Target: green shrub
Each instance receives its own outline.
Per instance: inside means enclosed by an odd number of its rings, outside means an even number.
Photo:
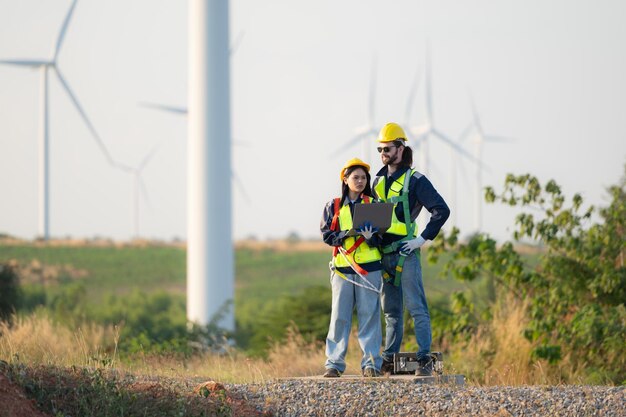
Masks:
[[[247,347],[248,351],[253,354],[261,355],[265,353],[272,343],[284,340],[287,334],[287,329],[294,324],[300,333],[307,340],[325,341],[328,330],[331,310],[331,288],[320,286],[313,286],[295,295],[282,296],[277,302],[269,306],[267,310],[260,312]]]
[[[0,264],[0,321],[9,321],[11,317],[20,307],[22,299],[22,293],[19,284],[19,277],[15,269],[12,265],[6,264]]]
[[[513,239],[517,242],[523,239],[532,239],[541,244],[544,250],[536,265],[528,264],[510,241],[500,245],[486,234],[475,234],[466,244],[457,243],[458,230],[437,240],[431,255],[435,256],[451,249],[453,254],[444,271],[463,281],[473,281],[486,275],[502,293],[508,292],[529,303],[529,323],[523,334],[535,346],[531,354],[533,359],[544,359],[555,365],[567,354],[576,371],[586,372],[593,381],[601,378],[616,383],[626,381],[626,310],[624,306],[626,295],[626,174],[617,185],[609,188],[611,200],[609,206],[599,209],[599,222],[592,223],[593,206],[581,212],[583,200],[578,194],[568,201],[554,181],[541,185],[537,178],[530,175],[515,176],[507,175],[503,192],[497,194],[491,187],[486,190],[486,200],[531,209],[517,216]]]

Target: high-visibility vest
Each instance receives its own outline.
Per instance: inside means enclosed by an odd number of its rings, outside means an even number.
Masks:
[[[394,209],[392,213],[392,217],[391,226],[387,229],[386,233],[402,236],[406,236],[410,234],[411,239],[417,235],[417,225],[415,221],[411,223],[410,214],[408,188],[411,177],[415,171],[409,168],[405,173],[392,183],[387,193],[386,191],[386,177],[383,175],[374,188],[378,197],[381,201],[394,203]],[[404,222],[399,221],[396,215],[396,208],[398,204],[402,204],[402,208],[404,213]]]
[[[342,245],[345,250],[349,252],[358,265],[378,261],[382,258],[380,251],[375,247],[369,247],[365,241],[358,243],[358,237],[346,237]],[[345,231],[351,230],[353,226],[352,219],[352,214],[350,210],[349,203],[340,208],[338,214],[335,210],[335,216],[338,217],[338,230]],[[334,267],[350,267],[350,263],[346,261],[343,255],[337,251],[334,251]],[[369,203],[371,199],[364,197],[361,203]],[[339,206],[339,199],[335,199],[335,207]],[[352,247],[356,245],[356,250]]]
[[[382,252],[386,254],[398,251],[404,241],[412,239],[417,235],[417,225],[415,221],[411,221],[410,217],[409,196],[408,190],[411,177],[415,171],[409,168],[406,172],[390,185],[388,192],[385,192],[386,186],[386,177],[384,176],[377,182],[374,188],[378,197],[381,201],[394,203],[394,208],[392,212],[392,220],[390,228],[385,232],[388,233],[404,237],[382,248]],[[395,277],[393,281],[394,286],[400,286],[404,263],[406,256],[401,253],[395,268]],[[402,204],[404,218],[404,222],[400,222],[397,217],[395,211],[398,204]],[[382,278],[389,281],[392,277],[385,271]],[[419,258],[419,251],[417,255]]]

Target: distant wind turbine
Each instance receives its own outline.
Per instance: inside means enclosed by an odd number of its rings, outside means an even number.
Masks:
[[[420,167],[421,172],[428,177],[430,169],[429,143],[431,138],[439,140],[448,146],[453,159],[455,153],[460,155],[479,165],[480,161],[441,131],[435,127],[433,114],[430,51],[429,45],[426,49],[425,76],[425,121],[420,125],[408,128],[415,139],[416,148],[419,147]],[[456,174],[454,166],[451,166],[450,170],[449,185],[450,195],[447,199],[450,203],[452,213],[457,211],[455,183],[453,178]],[[426,226],[425,216],[422,216],[420,222],[420,231]],[[451,221],[454,226],[454,213]]]
[[[332,156],[337,156],[348,149],[361,142],[363,150],[362,150],[365,161],[370,161],[371,149],[376,146],[374,140],[378,134],[379,129],[375,123],[375,105],[376,83],[376,58],[373,58],[372,62],[369,93],[368,114],[368,119],[365,125],[356,129],[356,135],[349,139],[348,142],[333,152]]]
[[[429,154],[428,143],[432,137],[443,142],[464,157],[478,164],[477,159],[463,148],[435,127],[433,115],[432,98],[431,70],[430,65],[430,51],[427,47],[425,71],[425,122],[415,127],[408,128],[414,136],[418,146],[420,146],[420,169],[428,176],[430,159]]]
[[[49,97],[48,90],[49,84],[48,71],[52,70],[56,75],[63,88],[94,138],[109,164],[129,172],[131,167],[120,164],[114,160],[83,109],[57,64],[58,57],[74,10],[78,0],[73,0],[60,30],[52,51],[52,58],[47,60],[26,60],[22,59],[0,60],[0,64],[40,69],[41,79],[40,101],[39,164],[39,185],[38,236],[48,241],[50,234],[50,214],[49,210],[50,192],[50,164],[49,117]]]
[[[483,147],[486,142],[503,143],[511,143],[515,139],[497,135],[485,134],[475,103],[473,96],[470,91],[469,97],[472,114],[472,121],[463,132],[460,136],[459,142],[462,142],[471,137],[474,147],[474,157],[479,163],[475,165],[475,188],[474,201],[475,209],[474,213],[475,217],[475,231],[479,233],[482,229],[482,173],[483,169],[487,169],[487,166],[482,163],[483,154],[482,153]]]
[[[142,172],[145,167],[155,154],[159,146],[155,146],[145,155],[140,164],[135,167],[132,167],[133,183],[132,205],[133,217],[133,226],[134,238],[136,239],[140,238],[139,231],[140,222],[139,217],[139,194],[142,194],[145,200],[149,202],[149,198],[145,184],[141,176]]]

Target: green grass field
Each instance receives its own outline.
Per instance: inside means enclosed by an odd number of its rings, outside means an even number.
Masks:
[[[90,300],[97,303],[104,294],[125,294],[137,288],[145,292],[163,290],[184,295],[186,275],[186,253],[184,248],[164,245],[138,246],[61,246],[24,244],[20,245],[0,244],[0,263],[14,259],[23,266],[35,260],[46,266],[63,266],[86,271],[87,276],[81,279],[85,285]],[[239,248],[235,253],[236,300],[252,301],[260,304],[286,294],[297,294],[308,287],[320,285],[328,287],[330,250],[316,251],[286,251],[278,249],[257,249]],[[445,279],[439,278],[440,265],[429,265],[423,261],[425,290],[432,296],[449,294],[452,290],[463,289],[465,285],[450,278]],[[71,280],[60,276],[60,285]]]
[[[186,291],[186,250],[179,245],[150,244],[146,245],[89,245],[61,244],[57,243],[44,245],[40,243],[0,244],[0,263],[15,260],[29,277],[27,285],[31,288],[41,288],[37,280],[39,275],[55,275],[44,287],[49,300],[57,294],[79,283],[84,289],[86,301],[92,311],[101,317],[111,317],[107,312],[114,307],[106,301],[111,295],[124,296],[139,291],[146,294],[164,292],[173,295],[183,303]],[[235,317],[244,341],[253,336],[265,317],[280,314],[276,309],[286,296],[302,296],[308,289],[317,288],[316,292],[309,292],[319,298],[324,292],[320,287],[328,289],[328,301],[330,297],[329,272],[330,249],[320,245],[316,250],[301,250],[261,245],[257,247],[242,246],[235,251]],[[468,284],[439,276],[442,261],[437,265],[430,265],[423,260],[425,289],[430,302],[445,306],[451,292],[468,288]],[[184,310],[175,315],[176,320],[184,320]],[[124,308],[117,303],[113,309]],[[480,283],[472,283],[476,289]]]

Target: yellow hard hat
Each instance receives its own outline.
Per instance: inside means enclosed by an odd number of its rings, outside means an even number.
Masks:
[[[392,142],[396,140],[402,140],[406,141],[407,139],[404,130],[396,123],[390,122],[383,126],[379,133],[377,141],[383,143]]]
[[[340,179],[343,180],[344,178],[345,171],[349,168],[355,166],[361,166],[365,168],[368,173],[370,169],[370,165],[369,165],[358,158],[353,158],[346,162],[346,163],[342,169],[341,170],[340,175]]]

